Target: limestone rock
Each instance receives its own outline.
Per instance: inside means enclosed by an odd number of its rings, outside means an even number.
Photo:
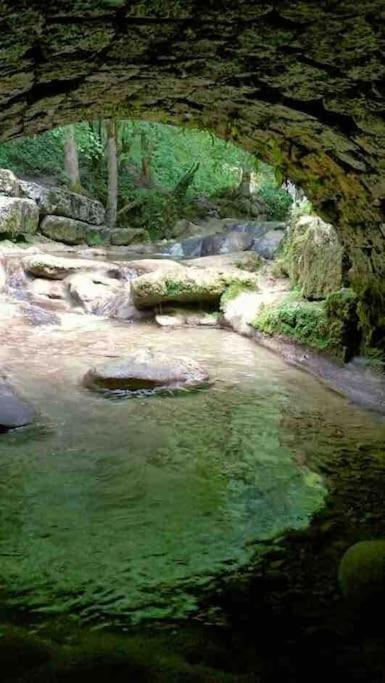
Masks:
[[[292,285],[301,287],[303,296],[309,299],[322,299],[342,287],[342,248],[335,230],[332,225],[326,223],[319,217],[307,215],[299,218],[291,227],[289,231],[283,261]]]
[[[5,169],[0,169],[0,193],[7,196],[18,197],[20,194],[20,186],[19,181],[12,171]]]
[[[98,391],[117,390],[129,392],[142,391],[154,391],[188,389],[192,389],[207,385],[209,378],[206,370],[198,364],[188,359],[172,357],[161,353],[142,350],[119,360],[111,362],[89,370],[83,378],[84,385],[90,389]]]
[[[72,192],[63,188],[53,187],[46,187],[36,183],[27,181],[20,181],[20,185],[23,195],[33,200],[38,205],[41,215],[54,215],[66,217],[85,222],[91,225],[102,225],[105,220],[105,210],[102,204],[98,201],[77,193]]]
[[[0,382],[0,432],[27,425],[33,421],[34,417],[33,409],[24,401],[16,396],[14,392],[4,383]]]
[[[106,227],[101,225],[93,226],[85,222],[61,216],[51,215],[46,215],[41,222],[39,229],[42,234],[51,239],[71,245],[87,243],[97,240],[103,241],[107,239],[108,232]]]
[[[34,234],[38,228],[39,213],[37,205],[32,200],[21,198],[0,196],[0,233],[5,233],[11,237],[15,237],[19,235],[30,234]]]
[[[120,277],[121,273],[120,268],[116,264],[103,261],[70,258],[40,253],[27,256],[22,259],[22,265],[25,272],[39,278],[43,278],[55,280],[62,280],[71,274],[83,271],[100,271],[112,277]]]
[[[150,237],[148,231],[144,229],[126,228],[118,228],[109,232],[109,237],[111,245],[121,246],[125,246],[134,243],[150,242]]]
[[[251,287],[257,287],[257,279],[255,275],[233,268],[221,271],[213,268],[205,270],[191,267],[183,270],[156,271],[136,278],[131,283],[134,301],[138,308],[152,306],[164,302],[189,302],[218,301],[223,292],[232,284],[237,283],[247,285]]]

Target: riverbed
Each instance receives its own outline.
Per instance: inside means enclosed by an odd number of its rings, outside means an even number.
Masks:
[[[75,619],[79,624],[122,629],[142,623],[193,617],[221,579],[249,569],[258,557],[272,549],[277,538],[289,531],[308,529],[314,515],[324,510],[330,489],[322,464],[337,461],[348,449],[378,462],[378,444],[385,441],[385,421],[360,410],[316,380],[250,340],[219,329],[161,329],[151,323],[131,324],[72,314],[63,317],[62,327],[30,327],[17,319],[3,331],[0,363],[12,384],[39,412],[36,425],[1,437],[0,571],[1,601],[11,612],[20,610],[41,621],[57,617]],[[207,366],[212,380],[211,387],[192,393],[111,400],[87,391],[80,382],[90,366],[145,347],[191,358]]]

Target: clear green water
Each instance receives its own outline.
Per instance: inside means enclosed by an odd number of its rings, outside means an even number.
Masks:
[[[41,427],[0,437],[0,580],[2,604],[51,615],[69,615],[84,623],[125,625],[146,618],[180,617],[195,609],[197,596],[217,575],[245,566],[255,554],[259,542],[269,540],[286,529],[306,527],[315,511],[321,508],[327,491],[320,478],[309,466],[309,462],[334,448],[338,454],[339,440],[368,428],[368,418],[310,377],[285,365],[281,360],[247,340],[219,330],[164,331],[151,326],[131,326],[73,317],[61,332],[46,328],[8,329],[0,357],[18,389],[41,410]],[[80,379],[91,364],[145,345],[203,360],[216,382],[210,389],[191,394],[111,401],[82,389]]]

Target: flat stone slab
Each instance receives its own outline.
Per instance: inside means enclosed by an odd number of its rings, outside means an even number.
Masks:
[[[17,397],[11,388],[6,384],[0,381],[0,432],[2,432],[19,427],[25,426],[33,422],[34,416],[34,411],[28,403]]]
[[[40,253],[42,254],[34,254],[27,256],[22,259],[22,265],[25,272],[36,277],[52,280],[61,280],[75,273],[94,271],[94,272],[101,271],[117,278],[120,273],[120,268],[112,262],[101,261],[88,259],[74,258],[70,258]]]
[[[192,389],[207,386],[209,379],[208,373],[203,367],[189,359],[170,357],[165,354],[143,350],[120,359],[90,369],[83,378],[83,385],[91,390],[105,392],[112,391],[120,391],[128,393],[143,392],[157,392],[167,390]]]

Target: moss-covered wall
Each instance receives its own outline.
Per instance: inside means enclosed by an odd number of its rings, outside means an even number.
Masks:
[[[385,0],[273,0],[205,0],[50,0],[44,3],[33,0],[0,0],[0,139],[32,134],[66,122],[99,116],[125,114],[186,125],[205,126],[260,154],[306,190],[322,217],[337,225],[345,251],[344,268],[362,294],[363,312],[370,335],[385,345],[385,323],[379,319],[385,300],[385,261],[384,252],[385,218],[385,75]]]

